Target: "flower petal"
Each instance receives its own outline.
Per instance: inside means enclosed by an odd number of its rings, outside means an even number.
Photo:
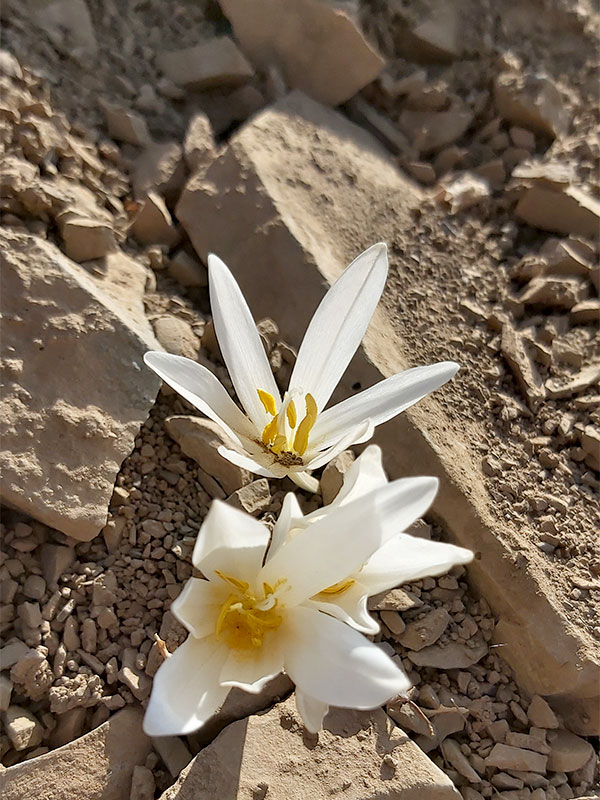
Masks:
[[[405,692],[411,685],[409,679],[383,651],[347,625],[327,615],[306,606],[299,606],[289,611],[286,622],[286,637],[285,670],[300,690],[318,701],[331,705],[361,709],[375,708],[398,694]]]
[[[317,734],[321,729],[323,724],[323,720],[329,709],[328,704],[319,701],[307,694],[296,688],[295,695],[295,701],[297,709],[301,716],[305,727],[309,733]]]
[[[211,307],[216,335],[227,367],[238,396],[247,413],[261,433],[268,420],[267,414],[257,393],[258,388],[267,392],[275,398],[277,406],[280,402],[280,395],[263,346],[250,311],[238,285],[228,268],[216,255],[210,254],[208,259],[209,282]]]
[[[384,288],[388,268],[386,244],[378,243],[359,255],[344,271],[328,291],[314,314],[302,342],[290,381],[290,391],[295,389],[312,394],[320,411],[324,408],[362,339]]]
[[[268,467],[260,463],[255,456],[239,452],[221,445],[217,449],[220,455],[228,460],[232,463],[255,474],[270,478],[283,477],[275,474]]]
[[[231,687],[238,687],[251,693],[259,693],[269,681],[282,671],[284,658],[281,639],[277,631],[265,637],[262,647],[258,647],[251,651],[237,652],[231,649],[220,673],[220,684]]]
[[[305,471],[289,471],[288,476],[297,486],[303,490],[314,494],[318,492],[319,488],[319,481],[315,478]]]
[[[290,492],[285,495],[281,510],[273,529],[269,548],[266,561],[270,560],[285,542],[292,526],[296,522],[302,521],[303,515],[296,496],[294,493]]]
[[[367,601],[369,594],[369,589],[360,582],[360,572],[356,577],[356,582],[340,593],[330,595],[321,593],[314,596],[308,602],[320,610],[331,615],[364,633],[374,635],[380,630],[380,626],[368,612]]]
[[[261,567],[270,535],[267,528],[249,515],[219,500],[214,500],[199,532],[195,545],[192,558],[193,563],[207,578],[221,582],[220,578],[215,574],[215,570],[253,585]]]
[[[175,616],[187,629],[195,637],[199,639],[214,633],[219,613],[230,592],[225,583],[220,584],[215,581],[204,580],[192,577],[188,579],[181,593],[172,603],[170,609]]]
[[[265,565],[257,581],[275,585],[282,580],[286,580],[277,593],[286,607],[295,605],[309,598],[313,595],[357,572],[379,546],[381,542],[381,521],[377,506],[382,499],[370,495],[355,502],[335,509],[308,527],[302,529],[284,543]]]
[[[230,689],[219,684],[218,677],[227,654],[227,650],[212,637],[199,640],[190,635],[185,642],[161,665],[154,677],[153,688],[144,719],[144,730],[148,736],[163,736],[180,735],[192,733],[209,719],[223,703]]]
[[[151,351],[145,354],[144,359],[145,363],[158,374],[160,378],[189,402],[218,424],[222,426],[228,435],[237,443],[241,434],[250,438],[256,436],[256,429],[235,404],[224,387],[207,368],[187,358],[166,353]]]
[[[449,544],[427,540],[401,533],[390,538],[368,561],[360,573],[360,580],[368,589],[369,596],[408,582],[412,582],[430,576],[442,575],[454,566],[469,563],[473,558],[473,553],[469,550]]]
[[[394,417],[445,383],[455,374],[460,366],[454,362],[442,362],[435,364],[409,369],[390,377],[350,398],[345,400],[320,414],[311,433],[311,442],[320,448],[328,447],[350,427],[369,418],[375,427]]]
[[[348,429],[339,429],[340,438],[329,444],[328,448],[316,453],[311,453],[311,457],[306,465],[306,469],[310,470],[317,469],[326,464],[351,445],[368,440],[373,434],[374,427],[370,419],[366,419],[358,424],[353,426]]]

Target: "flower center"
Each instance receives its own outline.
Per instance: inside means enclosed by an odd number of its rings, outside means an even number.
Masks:
[[[277,612],[278,601],[275,595],[275,588],[263,583],[263,597],[259,598],[251,591],[248,583],[216,571],[219,577],[234,589],[221,608],[215,628],[216,639],[223,640],[233,650],[248,650],[261,647],[266,634],[278,628],[282,621],[282,616]]]
[[[310,432],[316,422],[318,410],[314,397],[309,393],[305,395],[306,414],[299,423],[296,406],[293,398],[286,393],[281,408],[277,410],[275,398],[268,392],[258,388],[258,395],[267,413],[272,417],[263,430],[260,443],[275,456],[277,461],[284,466],[301,466],[303,462],[303,456],[308,446]]]

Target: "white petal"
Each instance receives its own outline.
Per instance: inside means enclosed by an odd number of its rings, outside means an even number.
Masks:
[[[152,691],[144,720],[144,731],[150,736],[164,736],[190,734],[208,720],[223,703],[230,689],[219,684],[218,678],[227,653],[226,649],[211,636],[200,640],[191,636],[160,666],[154,678]]]
[[[326,464],[351,445],[368,440],[372,436],[374,427],[370,419],[367,419],[347,429],[338,429],[339,439],[330,441],[326,449],[316,453],[311,452],[311,457],[305,467],[310,470],[316,469]]]
[[[144,362],[158,374],[160,378],[193,405],[222,427],[234,441],[238,443],[240,434],[253,438],[256,434],[255,428],[235,404],[224,387],[207,368],[187,358],[166,353],[152,351],[145,353]]]
[[[230,588],[223,582],[210,581],[191,577],[186,583],[181,593],[172,603],[170,609],[178,620],[186,627],[189,632],[199,639],[214,633],[219,613],[230,592]]]
[[[369,594],[369,589],[360,582],[360,572],[356,577],[357,581],[342,593],[333,595],[319,594],[312,597],[308,603],[314,604],[316,608],[337,618],[364,633],[373,635],[379,632],[380,626],[368,612],[367,601]]]
[[[321,730],[324,717],[327,713],[329,709],[328,704],[319,701],[296,688],[295,695],[295,701],[297,709],[301,716],[305,727],[310,733],[316,734]]]
[[[288,476],[297,486],[303,490],[314,494],[319,491],[319,481],[315,478],[305,471],[289,471]]]
[[[369,587],[369,595],[376,594],[407,582],[412,582],[425,577],[443,574],[454,566],[469,563],[473,558],[473,553],[469,550],[449,544],[432,541],[405,534],[399,534],[389,539],[368,561],[360,574],[360,581]]]
[[[406,530],[414,522],[425,514],[431,505],[436,495],[439,483],[437,478],[424,476],[419,477],[399,479],[376,489],[366,496],[374,498],[380,515],[382,534],[382,543]]]
[[[313,395],[320,411],[324,408],[362,339],[384,288],[388,266],[386,244],[380,243],[369,248],[355,259],[340,276],[325,295],[314,315],[305,334],[290,381],[290,391],[295,388]]]
[[[308,607],[300,606],[289,611],[286,622],[287,635],[285,659],[285,671],[301,690],[315,699],[330,705],[361,709],[375,708],[398,694],[405,692],[410,686],[410,680],[381,649],[367,640],[361,634],[334,618]]]
[[[276,585],[280,580],[285,580],[278,593],[286,607],[296,605],[324,589],[354,574],[381,544],[381,526],[377,506],[377,499],[370,495],[353,503],[337,508],[308,527],[300,530],[291,538],[286,541],[265,565],[257,581]]]
[[[253,585],[261,567],[270,534],[267,528],[249,515],[219,500],[214,500],[198,534],[192,557],[193,564],[208,578],[221,584],[221,579],[215,574],[215,570]]]
[[[230,650],[226,661],[220,673],[220,683],[227,686],[240,688],[251,693],[259,693],[268,682],[282,671],[284,658],[281,640],[276,631],[266,637],[262,646],[249,651],[238,651]]]
[[[295,494],[290,492],[285,495],[279,516],[274,526],[267,556],[267,562],[271,559],[280,548],[286,540],[292,526],[302,520],[303,516],[302,512]]]
[[[458,371],[459,365],[453,362],[441,362],[437,364],[409,369],[390,377],[350,398],[345,400],[320,414],[311,433],[311,441],[320,448],[327,447],[339,437],[348,428],[369,418],[375,427],[394,417],[448,381]]]
[[[342,487],[331,505],[339,505],[345,502],[350,502],[387,483],[388,479],[382,465],[382,452],[380,447],[376,445],[369,445],[357,459],[351,464],[344,477]]]
[[[258,461],[256,456],[251,455],[239,452],[221,445],[217,449],[220,455],[238,466],[260,476],[271,478],[282,477],[276,474],[266,466]]]
[[[263,346],[250,311],[235,279],[224,263],[214,253],[208,256],[209,283],[211,307],[216,335],[232,381],[238,396],[247,413],[261,432],[268,420],[267,415],[256,390],[261,389],[272,395],[279,405],[280,395]]]

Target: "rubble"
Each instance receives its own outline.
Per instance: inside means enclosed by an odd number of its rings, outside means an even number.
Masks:
[[[437,197],[444,200],[449,206],[452,214],[464,211],[488,200],[490,196],[490,184],[484,177],[465,172],[443,182]]]
[[[153,321],[154,332],[157,339],[162,346],[167,352],[188,357],[196,361],[201,343],[189,323],[173,315],[165,315],[159,317]]]
[[[498,112],[507,120],[513,124],[552,138],[563,136],[567,133],[570,125],[570,115],[563,102],[561,95],[553,81],[546,75],[542,75],[501,73],[495,82],[494,97]]]
[[[4,727],[14,749],[18,751],[35,747],[42,741],[43,735],[43,727],[37,718],[27,710],[17,705],[10,705],[3,715]]]
[[[171,248],[178,242],[180,237],[174,225],[169,211],[162,197],[153,191],[149,191],[144,199],[138,212],[131,223],[130,229],[132,234],[139,243],[145,245],[158,243],[163,244]]]
[[[574,186],[568,186],[562,190],[539,185],[535,185],[525,190],[515,209],[516,216],[531,226],[558,233],[578,235],[592,238],[596,235],[600,218],[600,202],[584,191]]]
[[[491,767],[496,767],[503,770],[529,771],[541,773],[545,773],[548,757],[539,753],[521,748],[507,745],[500,743],[496,743],[493,748],[490,754],[485,760],[485,765]]]
[[[133,188],[135,197],[143,199],[150,191],[164,197],[168,200],[176,198],[185,181],[186,172],[182,148],[176,141],[151,144],[144,149],[134,163],[132,178]]]
[[[456,142],[467,130],[473,121],[473,115],[470,111],[457,109],[445,111],[419,111],[405,110],[401,112],[399,119],[399,126],[406,135],[414,148],[421,153],[430,153],[441,149]]]
[[[216,150],[212,128],[209,119],[202,111],[193,115],[187,126],[183,147],[186,162],[189,169],[193,172],[201,167],[209,164],[215,156]]]
[[[227,502],[253,516],[257,516],[267,509],[271,502],[271,497],[269,483],[267,479],[261,478],[237,490],[227,498]]]
[[[279,68],[286,84],[291,88],[299,89],[321,102],[335,106],[348,100],[376,77],[384,66],[384,60],[368,42],[346,11],[319,0],[289,0],[283,5],[275,0],[257,0],[251,11],[242,0],[220,0],[220,5],[231,23],[237,40],[256,66],[265,69],[274,64]]]
[[[345,474],[355,459],[353,451],[347,450],[341,453],[328,463],[324,469],[320,481],[320,487],[324,505],[329,505],[335,498],[342,487]]]
[[[150,144],[151,138],[146,123],[145,119],[135,112],[128,110],[121,106],[116,106],[109,103],[103,102],[102,107],[105,115],[109,136],[117,141],[134,145],[140,147],[144,147]]]
[[[444,646],[437,644],[430,645],[418,651],[408,651],[407,656],[410,661],[419,666],[424,666],[442,669],[463,669],[477,663],[488,652],[487,644],[483,641],[476,641],[470,640],[469,644],[456,642],[451,642]]]
[[[231,38],[227,36],[220,36],[186,49],[161,53],[157,57],[157,64],[166,77],[176,85],[196,89],[206,89],[223,86],[236,86],[253,77],[253,69]]]
[[[107,224],[98,220],[79,217],[74,217],[65,221],[62,227],[62,235],[64,242],[66,255],[75,261],[80,262],[102,258],[117,247],[113,229]]]
[[[523,342],[518,332],[509,325],[504,325],[502,329],[501,350],[508,363],[523,394],[531,410],[535,413],[545,396],[545,390],[543,382],[535,365],[526,350]]]
[[[519,297],[519,302],[529,305],[535,305],[570,310],[584,298],[585,292],[585,287],[579,278],[573,277],[552,276],[532,278]]]
[[[169,259],[168,266],[168,271],[172,278],[185,287],[204,287],[208,285],[208,275],[206,267],[195,258],[182,249],[180,249],[173,254]]]
[[[548,769],[552,771],[569,773],[582,768],[594,755],[594,749],[588,741],[566,730],[550,730],[547,735],[549,746]]]

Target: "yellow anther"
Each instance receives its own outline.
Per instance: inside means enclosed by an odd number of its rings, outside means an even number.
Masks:
[[[265,597],[270,594],[273,594],[275,590],[271,585],[266,582],[263,582],[263,592],[265,596]]]
[[[278,434],[275,439],[275,440],[271,446],[271,451],[277,455],[283,451],[287,450],[288,446],[287,438],[283,434]]]
[[[355,582],[354,578],[350,578],[344,581],[341,581],[321,591],[319,594],[329,596],[342,594],[350,588]]]
[[[306,403],[306,415],[300,423],[297,430],[294,441],[294,449],[299,455],[303,455],[307,449],[309,436],[311,430],[316,422],[318,410],[316,402],[311,394],[307,394],[305,399]]]
[[[277,412],[275,398],[269,393],[261,389],[257,389],[258,396],[262,403],[265,409],[271,416],[275,416]]]
[[[232,576],[227,575],[219,570],[215,570],[215,572],[221,579],[235,588],[239,591],[244,592],[248,591],[249,585],[247,582],[240,580]]]
[[[287,407],[286,413],[288,422],[291,428],[295,428],[297,421],[297,414],[295,405],[293,400],[290,401]]]
[[[277,414],[265,427],[263,431],[262,437],[262,441],[265,445],[269,446],[273,440],[277,437],[278,431],[278,419]]]

